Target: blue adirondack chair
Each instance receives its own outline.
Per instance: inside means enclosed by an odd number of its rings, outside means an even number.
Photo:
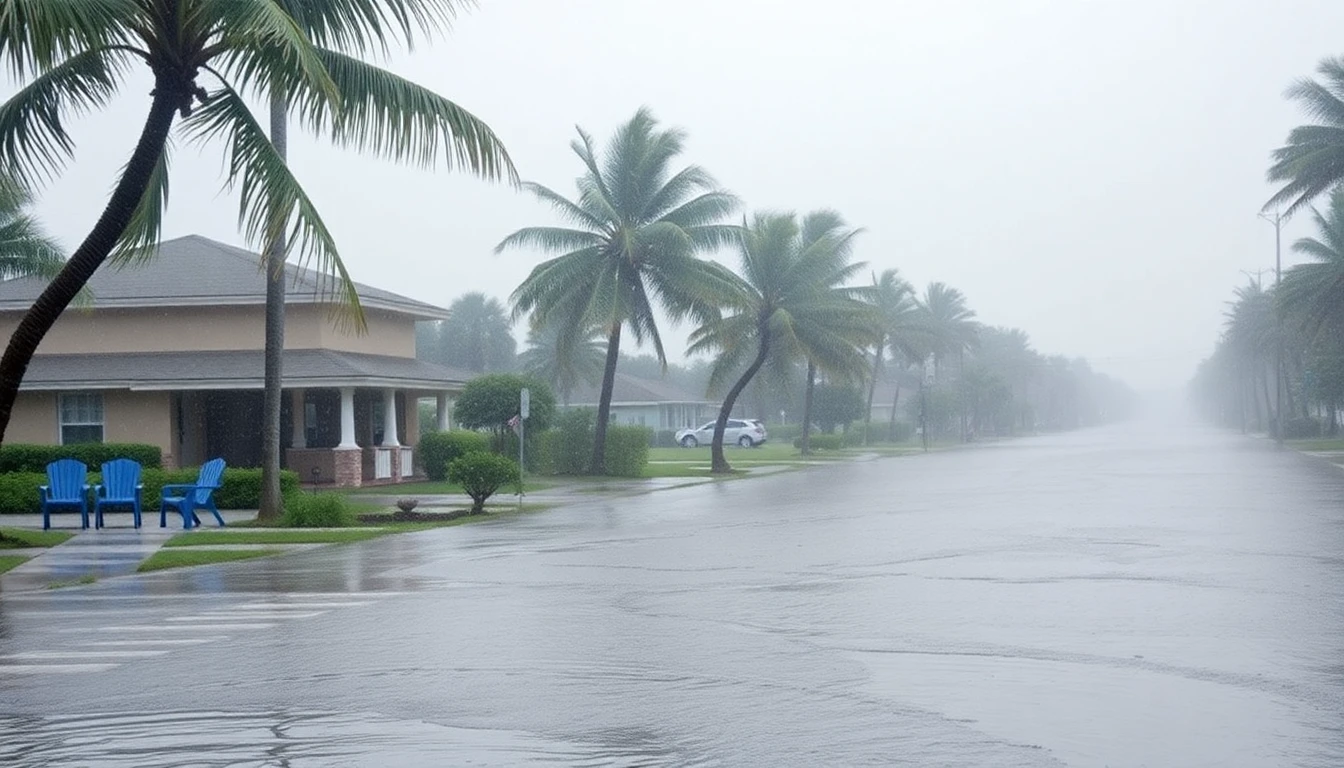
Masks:
[[[102,465],[102,482],[94,486],[95,528],[103,528],[103,510],[104,506],[123,507],[130,507],[133,513],[135,529],[141,528],[141,502],[143,487],[140,481],[141,475],[141,465],[134,460],[122,458],[107,462]]]
[[[88,492],[90,487],[87,483],[87,468],[85,464],[75,459],[61,459],[47,464],[48,484],[39,486],[44,531],[50,528],[50,515],[52,511],[74,508],[80,512],[82,528],[88,529]]]
[[[221,457],[207,462],[201,467],[195,484],[181,484],[165,485],[162,489],[160,527],[166,527],[166,512],[170,506],[176,509],[182,516],[184,529],[189,529],[201,523],[195,511],[201,509],[209,510],[222,528],[225,524],[213,500],[213,493],[220,485],[225,462]]]

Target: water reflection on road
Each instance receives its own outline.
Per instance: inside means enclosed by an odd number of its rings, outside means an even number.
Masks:
[[[679,765],[1338,766],[1344,759],[1344,469],[1255,441],[1214,432],[1151,430],[1141,425],[1024,440],[970,451],[840,465],[785,475],[585,504],[505,522],[428,532],[260,562],[121,580],[60,594],[0,598],[0,649],[11,655],[51,648],[137,648],[135,638],[182,638],[154,658],[117,659],[98,671],[0,676],[0,726],[6,765],[174,764],[198,754],[202,765],[419,765],[474,764]],[[147,713],[118,719],[90,712]]]

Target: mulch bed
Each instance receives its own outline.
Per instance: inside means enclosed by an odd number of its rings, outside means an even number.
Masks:
[[[397,510],[390,515],[382,514],[365,514],[357,516],[360,522],[373,524],[385,523],[390,520],[394,522],[445,522],[469,515],[469,510],[462,509],[445,512],[435,512],[407,511]]]

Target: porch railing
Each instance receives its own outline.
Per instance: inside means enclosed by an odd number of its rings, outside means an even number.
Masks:
[[[390,479],[392,476],[392,457],[390,449],[379,448],[375,450],[374,459],[374,479]]]
[[[413,449],[409,447],[402,447],[400,455],[400,476],[405,479],[413,476]]]

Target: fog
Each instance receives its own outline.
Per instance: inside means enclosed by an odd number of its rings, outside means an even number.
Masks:
[[[1273,229],[1255,215],[1272,191],[1263,179],[1269,154],[1302,118],[1282,96],[1283,89],[1337,49],[1344,8],[1337,0],[1202,0],[1082,3],[1075,0],[967,0],[915,3],[684,0],[675,4],[613,0],[488,0],[460,19],[451,37],[394,57],[390,67],[452,98],[490,123],[504,140],[522,176],[568,192],[579,168],[567,145],[577,123],[601,139],[642,104],[691,135],[685,160],[703,165],[753,209],[835,208],[867,231],[855,255],[877,270],[895,266],[916,286],[940,279],[964,291],[983,323],[1024,328],[1042,353],[1087,356],[1096,368],[1146,390],[1179,388],[1217,338],[1225,302],[1241,271],[1273,268]],[[329,224],[355,279],[442,305],[471,289],[506,298],[541,256],[529,253],[492,256],[493,245],[519,226],[553,222],[548,211],[526,195],[461,174],[402,167],[330,147],[318,138],[292,136],[291,161]],[[149,82],[142,78],[105,113],[75,120],[76,158],[44,192],[36,213],[69,249],[86,234],[131,147],[147,109]],[[235,197],[221,190],[223,149],[217,144],[200,149],[177,141],[165,238],[194,233],[238,244]],[[680,355],[685,328],[667,334],[669,354]],[[1301,218],[1285,228],[1285,245],[1307,225]]]

